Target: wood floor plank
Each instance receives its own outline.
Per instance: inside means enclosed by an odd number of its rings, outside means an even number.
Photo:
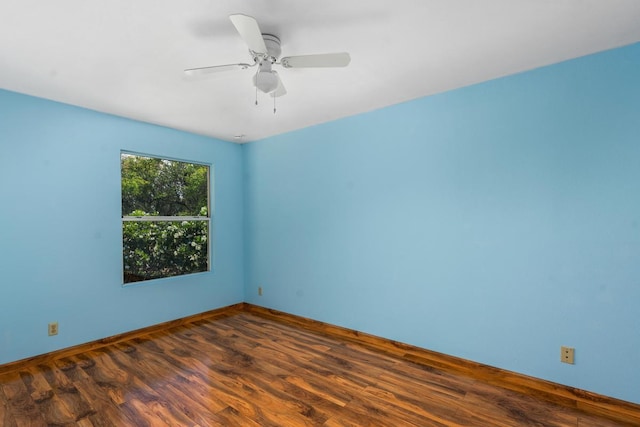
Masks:
[[[8,407],[8,403],[4,395],[2,388],[2,384],[0,384],[0,426],[11,427],[16,427],[16,422]]]
[[[205,425],[213,425],[215,418],[208,416],[213,412],[220,412],[228,406],[217,399],[212,398],[209,387],[199,381],[197,382],[190,381],[180,374],[166,376],[167,373],[173,371],[173,366],[168,364],[162,359],[139,357],[134,347],[118,344],[118,348],[123,350],[117,357],[121,358],[121,363],[125,364],[129,363],[132,369],[135,369],[140,380],[145,383],[154,385],[154,389],[166,399],[171,399],[179,410],[195,423]],[[165,380],[160,382],[156,379],[167,376]],[[206,407],[200,402],[206,402]]]
[[[577,426],[580,427],[638,427],[636,423],[633,424],[629,423],[623,423],[606,419],[599,418],[595,419],[591,417],[585,418],[578,416],[578,422]]]
[[[365,425],[371,426],[392,427],[446,427],[447,425],[436,421],[424,416],[418,417],[399,408],[395,407],[391,404],[383,400],[370,395],[356,398],[347,405],[347,409],[352,413],[347,416],[355,420],[359,420]]]
[[[165,384],[159,392],[166,393],[172,396],[172,401],[178,410],[182,411],[186,417],[190,419],[194,424],[192,425],[206,426],[222,425],[222,419],[218,414],[226,409],[214,410],[210,405],[206,405],[206,400],[201,398],[199,399],[193,399],[191,395],[187,394],[182,390],[170,384]]]
[[[623,424],[507,390],[478,380],[406,359],[390,351],[383,352],[346,340],[248,312],[239,311],[231,315],[196,320],[189,324],[179,323],[164,331],[153,329],[127,340],[117,340],[108,345],[77,354],[67,354],[36,366],[20,365],[21,369],[0,375],[0,427],[41,426],[119,427],[124,426],[240,426],[244,427],[287,426],[361,427],[402,426],[488,426],[611,427]]]
[[[465,397],[463,406],[458,413],[462,425],[475,425],[479,422],[488,422],[492,425],[508,427],[517,426],[546,426],[550,427],[571,426],[578,426],[578,414],[572,410],[556,406],[539,405],[537,401],[531,397],[519,395],[514,392],[499,389],[483,384],[478,384],[474,389],[469,391]]]
[[[232,407],[229,407],[217,414],[221,421],[221,426],[238,427],[264,427],[259,422],[247,417]]]
[[[27,390],[36,406],[38,412],[42,414],[47,425],[62,425],[74,423],[90,414],[82,410],[78,412],[77,420],[74,412],[67,407],[60,396],[54,393],[54,390],[47,381],[40,369],[31,368],[27,371],[19,373]]]
[[[19,373],[14,372],[7,375],[7,379],[0,382],[6,403],[6,408],[14,424],[18,427],[28,426],[31,427],[46,426],[44,416],[37,408],[26,387],[23,382]]]
[[[229,408],[246,418],[262,418],[266,422],[272,422],[264,419],[260,406],[288,406],[292,402],[277,402],[273,394],[266,393],[257,386],[255,381],[245,382],[233,359],[215,366],[206,366],[196,359],[190,359],[190,364],[192,368],[186,378],[192,385],[204,387],[207,393],[208,402],[214,401],[223,402],[225,406],[225,411],[229,412]],[[165,354],[164,358],[173,362],[175,367],[175,360],[172,356]],[[235,417],[235,414],[228,414],[227,417]],[[249,394],[252,399],[246,399]]]
[[[80,393],[85,399],[94,408],[95,412],[88,417],[94,427],[106,427],[130,425],[135,425],[133,420],[129,419],[126,415],[113,400],[110,393],[105,392],[105,384],[97,384],[94,378],[80,366],[88,367],[93,366],[84,359],[75,357],[57,360],[55,364],[76,387]]]
[[[63,425],[68,422],[76,422],[89,416],[95,413],[95,409],[83,397],[73,382],[54,364],[39,366],[37,371],[31,370],[29,377],[38,380],[39,378],[41,383],[46,383],[51,387],[52,395],[43,400],[43,404],[52,411],[51,415],[55,415],[57,421],[53,421],[45,417],[48,423],[54,425],[59,424]],[[28,377],[23,372],[23,381]],[[31,384],[37,384],[35,381]]]
[[[275,407],[288,408],[289,412],[302,414],[306,417],[315,420],[315,425],[319,425],[325,419],[321,417],[324,410],[314,411],[312,407],[299,401],[294,397],[300,395],[299,390],[295,390],[283,384],[290,371],[282,367],[283,363],[280,358],[281,354],[273,354],[261,347],[260,352],[262,356],[268,355],[273,357],[254,358],[247,355],[257,346],[253,345],[247,345],[245,340],[235,340],[233,344],[235,350],[231,351],[229,341],[218,340],[217,348],[228,356],[219,362],[233,369],[239,362],[245,368],[241,376],[228,371],[224,374],[235,376],[249,380],[243,383],[247,389],[251,388],[262,396],[262,398],[254,396],[254,400],[259,403],[262,408]],[[321,393],[315,393],[314,405],[326,408],[327,402],[321,402]],[[263,377],[274,377],[276,381],[264,382]],[[244,338],[260,338],[256,335],[248,334]],[[192,354],[194,349],[190,346],[187,353]],[[289,364],[288,369],[296,369],[293,365]],[[265,360],[272,360],[271,364]],[[264,396],[269,397],[266,401]]]

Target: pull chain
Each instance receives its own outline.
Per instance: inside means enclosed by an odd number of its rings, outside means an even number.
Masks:
[[[256,72],[255,79],[255,88],[256,86],[255,93],[255,104],[257,107],[258,103],[258,81],[260,68],[258,68]]]
[[[273,103],[274,107],[273,109],[273,113],[276,114],[276,98],[277,97],[273,96]]]

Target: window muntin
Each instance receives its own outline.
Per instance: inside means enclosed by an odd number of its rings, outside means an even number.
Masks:
[[[123,257],[124,284],[153,279],[210,271],[210,207],[209,196],[210,168],[206,165],[122,152],[121,159]]]

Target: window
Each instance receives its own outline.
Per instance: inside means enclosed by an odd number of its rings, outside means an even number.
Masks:
[[[141,281],[209,271],[209,231],[210,227],[209,190],[209,166],[173,160],[149,157],[128,153],[121,153],[122,222],[124,279],[124,284]]]

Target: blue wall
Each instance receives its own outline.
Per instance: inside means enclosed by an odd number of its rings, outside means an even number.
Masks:
[[[251,302],[549,380],[640,403],[640,131],[640,44],[629,46],[286,134],[244,146],[245,198],[246,300]],[[560,345],[576,347],[576,365],[559,363]],[[263,286],[264,296],[257,296],[257,286]]]
[[[243,301],[242,148],[237,145],[0,90],[0,364],[232,304]],[[122,288],[120,177],[120,153],[122,149],[213,164],[215,178],[214,203],[214,271]],[[47,322],[59,321],[60,334],[54,337],[47,337]]]

